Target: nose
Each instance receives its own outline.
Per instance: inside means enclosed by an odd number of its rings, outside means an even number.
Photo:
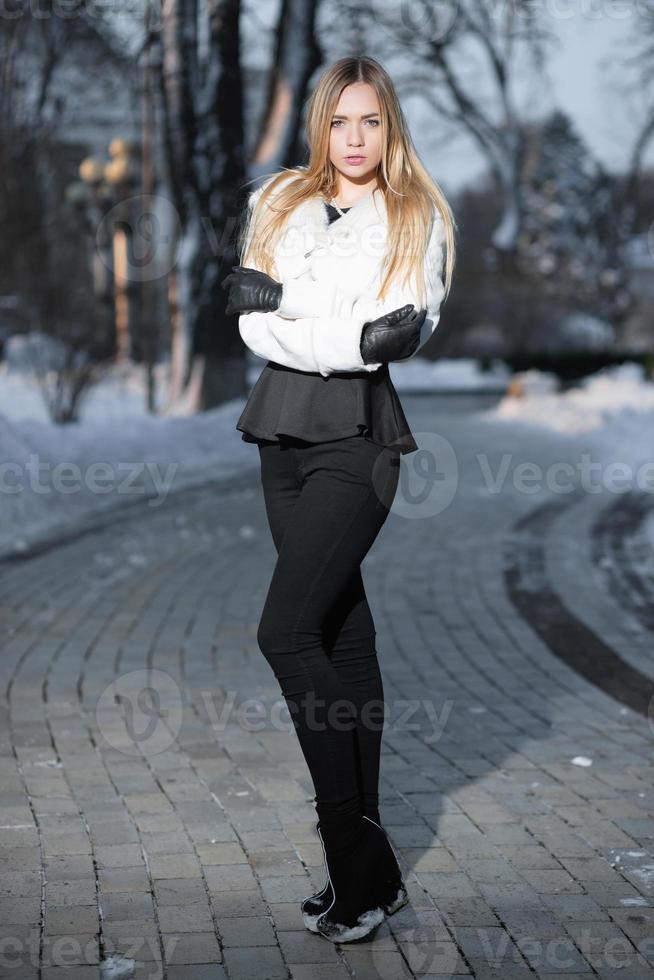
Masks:
[[[348,129],[347,142],[348,147],[359,147],[364,145],[364,141],[361,135],[360,129],[354,124],[350,124]]]

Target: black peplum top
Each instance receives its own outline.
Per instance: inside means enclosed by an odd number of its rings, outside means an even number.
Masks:
[[[250,394],[235,427],[243,433],[242,440],[249,442],[277,442],[285,436],[312,442],[321,442],[362,435],[374,443],[390,447],[402,455],[418,449],[403,411],[400,400],[390,377],[388,363],[373,372],[335,372],[324,378],[319,372],[305,372],[268,360]],[[341,217],[337,210],[325,202],[330,223]]]

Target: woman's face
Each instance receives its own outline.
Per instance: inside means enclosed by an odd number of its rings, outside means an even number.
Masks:
[[[381,159],[381,122],[379,101],[374,87],[367,82],[351,83],[343,89],[331,121],[330,146],[330,160],[341,176],[352,183],[366,184],[373,178]],[[360,158],[351,160],[347,157]]]

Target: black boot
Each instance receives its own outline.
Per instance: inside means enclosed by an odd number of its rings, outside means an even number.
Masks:
[[[318,916],[315,922],[317,931],[326,938],[335,943],[353,942],[367,938],[375,931],[387,915],[392,914],[408,902],[408,898],[395,853],[382,827],[370,818],[362,816],[366,829],[359,845],[354,854],[342,855],[327,854],[319,825],[318,832],[320,837],[328,873],[328,881],[332,894],[332,900],[327,909]]]
[[[305,927],[310,931],[318,934],[317,921],[318,917],[329,908],[333,900],[333,891],[329,877],[322,889],[305,899],[301,904],[302,917]],[[385,915],[391,915],[409,901],[403,883],[402,888],[398,888],[398,893],[393,901],[383,905]],[[382,828],[380,822],[372,817],[367,818]],[[389,847],[393,847],[389,840]]]

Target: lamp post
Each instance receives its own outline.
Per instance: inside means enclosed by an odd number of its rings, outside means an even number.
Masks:
[[[134,321],[139,298],[137,282],[133,282],[130,273],[131,242],[133,223],[133,198],[140,181],[137,146],[123,139],[117,138],[111,141],[108,148],[109,162],[103,162],[93,157],[82,159],[78,171],[80,180],[72,183],[66,188],[66,199],[85,213],[89,230],[95,239],[92,259],[94,292],[98,305],[104,312],[102,319],[110,318],[115,338],[116,361],[125,362],[131,355],[131,325]]]
[[[118,362],[126,362],[132,355],[132,326],[139,323],[141,309],[138,280],[130,274],[134,224],[134,195],[139,188],[140,176],[138,165],[138,147],[124,139],[116,138],[110,142],[108,149],[110,159],[104,167],[104,180],[111,189],[114,202],[111,215],[116,316],[116,354]]]
[[[101,161],[91,157],[83,160],[78,169],[80,180],[72,182],[66,187],[65,194],[66,199],[83,218],[87,232],[95,238],[95,247],[92,252],[92,276],[96,315],[96,330],[104,340],[114,337],[115,324],[114,269],[111,237],[107,224],[103,219],[113,205],[113,195],[111,189],[104,180],[104,167]]]

